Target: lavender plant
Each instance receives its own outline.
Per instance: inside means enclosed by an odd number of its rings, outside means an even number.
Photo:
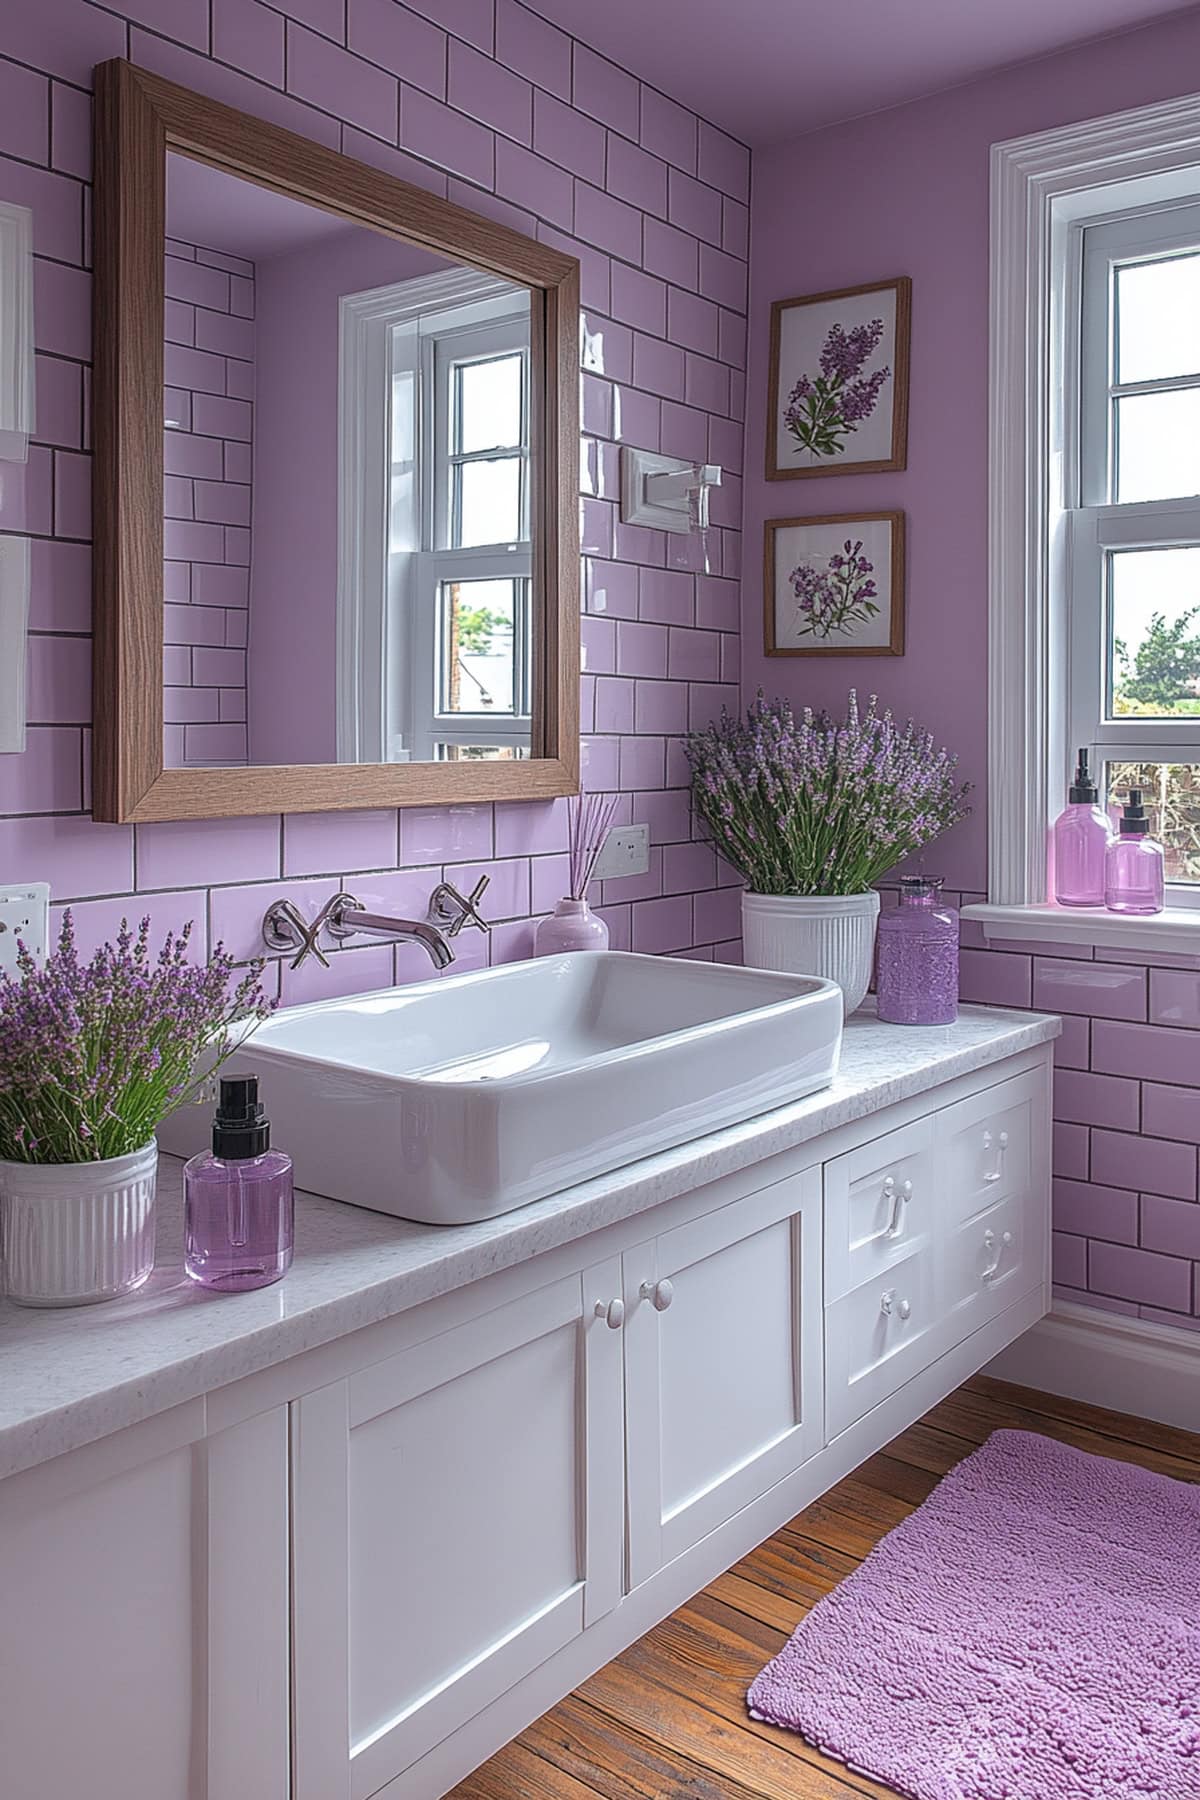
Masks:
[[[874,410],[885,382],[892,372],[885,366],[864,377],[862,370],[879,345],[884,333],[884,322],[878,318],[847,330],[839,323],[833,323],[819,357],[820,374],[814,377],[803,372],[792,390],[784,416],[784,426],[795,440],[797,453],[803,450],[821,458],[841,455],[847,439]]]
[[[788,577],[796,597],[798,634],[826,638],[835,633],[847,634],[854,625],[868,623],[880,610],[876,603],[877,589],[873,576],[874,564],[862,553],[863,541],[846,539],[842,551],[831,556],[824,571],[811,564],[800,564]]]
[[[144,918],[136,935],[124,920],[115,943],[102,946],[87,964],[78,958],[71,912],[65,912],[58,946],[41,968],[22,944],[16,973],[0,976],[0,1158],[37,1165],[97,1161],[130,1153],[148,1143],[161,1119],[189,1098],[273,1008],[260,986],[261,964],[252,964],[234,986],[235,963],[219,946],[206,966],[187,960],[192,924],[176,935],[169,932],[155,960],[149,949],[150,919]]]
[[[956,759],[912,723],[897,725],[888,709],[880,715],[874,695],[862,716],[853,689],[844,720],[806,708],[798,720],[787,700],[758,698],[741,719],[723,713],[720,722],[689,736],[686,747],[692,773],[693,804],[719,852],[740,872],[752,892],[767,895],[850,895],[864,892],[892,867],[966,815],[969,787],[956,779]]]

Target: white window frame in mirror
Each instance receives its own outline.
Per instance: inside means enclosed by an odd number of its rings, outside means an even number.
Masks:
[[[992,147],[989,454],[988,903],[963,909],[993,937],[1154,945],[1163,950],[1194,948],[1200,912],[1176,908],[1142,921],[1055,907],[1047,899],[1047,843],[1050,822],[1060,805],[1068,753],[1068,512],[1071,472],[1066,454],[1068,410],[1076,390],[1070,345],[1071,322],[1079,305],[1078,232],[1083,223],[1135,208],[1197,198],[1200,157],[1200,97],[1188,97],[999,143]]]
[[[27,460],[29,441],[34,429],[35,385],[32,213],[27,207],[0,200],[0,458],[23,463]]]
[[[427,738],[430,746],[446,727],[462,742],[530,744],[532,716],[512,716],[503,724],[480,715],[439,719],[421,676],[436,674],[432,601],[438,582],[457,570],[477,576],[532,576],[527,517],[524,542],[462,551],[446,549],[437,522],[445,505],[446,473],[439,461],[440,430],[430,395],[435,340],[513,317],[513,284],[473,270],[453,270],[343,297],[339,307],[339,467],[337,621],[337,742],[339,761],[407,761]],[[391,395],[397,356],[410,344],[416,418],[413,426],[414,464],[409,529],[414,548],[408,554],[390,551]],[[408,745],[399,743],[399,719],[409,721]]]

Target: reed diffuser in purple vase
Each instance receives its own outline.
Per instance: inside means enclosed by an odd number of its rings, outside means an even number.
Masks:
[[[617,795],[583,794],[568,801],[570,823],[569,868],[569,892],[557,902],[553,913],[540,921],[535,934],[535,956],[542,957],[569,952],[595,952],[607,950],[610,938],[606,923],[591,911],[586,895],[600,852],[611,827],[617,804]]]
[[[957,910],[941,901],[939,878],[903,877],[900,883],[899,906],[881,915],[878,930],[877,1015],[884,1022],[911,1025],[952,1024],[957,1016],[959,963],[959,916]]]

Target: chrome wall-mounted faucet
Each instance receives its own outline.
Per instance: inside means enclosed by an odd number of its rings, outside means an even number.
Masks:
[[[369,911],[352,893],[340,892],[327,901],[310,925],[289,899],[276,900],[264,915],[262,930],[266,946],[277,953],[294,952],[291,968],[298,968],[311,953],[326,967],[330,965],[318,942],[323,929],[340,942],[360,932],[383,932],[397,939],[419,943],[439,971],[456,960],[452,940],[468,925],[488,933],[491,927],[478,910],[478,904],[489,883],[489,876],[482,875],[469,896],[462,895],[450,882],[443,881],[435,888],[425,920],[409,920]]]

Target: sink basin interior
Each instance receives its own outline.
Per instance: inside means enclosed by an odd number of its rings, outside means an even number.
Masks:
[[[720,1022],[787,1002],[822,984],[802,978],[622,953],[563,957],[469,974],[410,991],[396,990],[304,1006],[270,1020],[256,1032],[252,1049],[326,1062],[382,1076],[401,1076],[448,1084],[516,1083],[579,1067],[596,1058],[719,1026]]]

